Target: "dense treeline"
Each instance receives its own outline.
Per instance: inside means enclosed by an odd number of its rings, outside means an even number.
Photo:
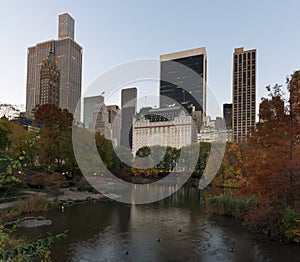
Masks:
[[[227,143],[226,150],[222,164],[212,184],[219,187],[237,188],[231,196],[211,198],[210,209],[214,212],[221,214],[229,214],[242,219],[254,230],[266,232],[271,235],[284,235],[295,241],[300,241],[300,94],[300,71],[296,71],[288,82],[289,99],[286,99],[281,86],[267,87],[269,95],[261,100],[258,122],[255,129],[250,130],[248,137],[243,143]],[[45,105],[38,108],[35,115],[35,123],[43,128],[30,127],[27,131],[18,123],[4,118],[0,119],[0,190],[18,182],[20,177],[25,178],[35,171],[41,172],[52,178],[58,172],[69,178],[80,172],[75,159],[72,142],[72,125],[73,117],[67,110],[63,110],[50,105]],[[127,181],[132,181],[133,177],[140,176],[155,179],[169,174],[172,170],[185,171],[191,172],[193,177],[200,178],[205,168],[211,149],[211,144],[207,143],[194,144],[180,149],[158,146],[140,148],[134,156],[128,148],[120,146],[114,147],[112,142],[99,133],[94,134],[96,147],[104,165],[117,176]],[[84,142],[89,131],[79,128]],[[41,179],[37,184],[42,186],[45,180]],[[83,154],[86,148],[82,145]]]
[[[239,198],[238,202],[231,197],[221,196],[211,199],[211,205],[216,213],[231,214],[236,217],[241,216],[235,207],[237,203],[245,203],[242,201],[255,197],[256,199],[256,204],[251,206],[248,211],[242,213],[242,217],[251,229],[274,236],[283,235],[294,241],[300,241],[300,127],[300,70],[293,74],[291,79],[287,81],[287,85],[289,93],[289,99],[286,99],[281,86],[267,87],[268,97],[262,99],[259,112],[259,122],[254,129],[250,132],[246,141],[241,143],[230,143],[227,145],[226,152],[222,165],[216,178],[213,182],[214,185],[226,187],[236,187],[241,189],[234,191],[234,195]]]

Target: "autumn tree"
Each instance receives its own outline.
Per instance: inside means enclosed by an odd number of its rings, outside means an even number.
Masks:
[[[37,147],[39,154],[39,160],[40,164],[46,168],[50,167],[54,167],[58,168],[63,166],[67,167],[71,172],[74,167],[76,162],[75,161],[72,144],[72,127],[73,115],[66,109],[61,109],[53,105],[47,104],[45,105],[39,106],[35,114],[35,122],[43,127],[42,128],[39,134],[39,139],[37,143]]]
[[[279,200],[293,207],[295,206],[295,198],[299,197],[299,167],[299,126],[297,123],[295,112],[293,114],[290,107],[285,106],[286,101],[280,85],[276,85],[273,87],[267,87],[270,97],[262,99],[260,107],[259,116],[260,120],[256,128],[248,138],[247,145],[246,169],[249,176],[249,187],[252,192],[257,194],[261,200]],[[295,75],[288,83],[290,87],[295,83]],[[300,102],[300,96],[298,98],[292,97]],[[300,87],[299,82],[297,82],[299,89]]]
[[[240,187],[246,183],[246,172],[244,167],[245,159],[245,147],[244,143],[227,142],[224,157],[220,168],[216,177],[213,182],[214,185],[225,187]]]

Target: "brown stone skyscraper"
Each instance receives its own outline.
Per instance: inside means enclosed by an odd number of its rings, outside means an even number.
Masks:
[[[237,142],[241,141],[245,139],[251,127],[255,127],[256,121],[256,49],[244,51],[244,47],[241,48],[236,48],[233,55],[233,91],[232,93],[233,97],[232,114],[233,112],[232,121],[233,137],[233,141]]]
[[[52,104],[56,106],[57,107],[59,107],[59,102],[60,80],[60,70],[59,70],[54,56],[52,51],[50,51],[47,59],[44,60],[40,71],[40,105],[48,104]]]
[[[82,70],[82,47],[74,41],[74,19],[67,13],[59,16],[59,21],[58,40],[51,40],[39,43],[34,46],[28,48],[27,57],[27,74],[26,97],[26,111],[31,112],[40,102],[41,87],[40,86],[40,70],[44,60],[48,57],[49,50],[52,50],[56,59],[57,65],[60,70],[60,82],[59,107],[68,109],[71,113],[75,114],[77,120],[79,119],[80,113],[80,109],[75,113],[77,103],[80,102],[81,92]]]

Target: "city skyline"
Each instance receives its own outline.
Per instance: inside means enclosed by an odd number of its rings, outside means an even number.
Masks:
[[[137,59],[150,58],[158,58],[160,54],[169,53],[205,46],[207,50],[208,62],[208,86],[215,94],[220,104],[231,102],[232,70],[232,53],[235,48],[243,46],[247,49],[256,48],[258,53],[257,70],[257,95],[256,102],[259,103],[261,97],[266,95],[265,86],[277,83],[284,85],[285,77],[299,68],[298,63],[300,56],[296,51],[299,37],[292,33],[296,31],[296,10],[300,3],[289,1],[296,7],[289,10],[291,14],[281,13],[288,4],[280,3],[274,3],[270,9],[270,1],[261,1],[251,5],[253,12],[245,12],[248,5],[231,5],[227,3],[218,3],[218,9],[211,4],[202,4],[191,1],[185,4],[155,2],[150,6],[134,1],[126,3],[118,3],[120,8],[116,9],[114,3],[96,3],[88,6],[81,3],[56,2],[43,4],[37,1],[29,1],[29,3],[7,3],[5,12],[1,18],[1,24],[0,31],[7,41],[1,42],[4,60],[15,62],[2,64],[1,69],[2,89],[0,102],[16,104],[25,104],[26,86],[26,48],[38,42],[57,37],[55,22],[59,14],[67,12],[76,20],[76,26],[75,37],[84,49],[83,60],[83,79],[82,88],[83,92],[101,74],[118,64]],[[169,25],[164,17],[160,15],[170,8],[175,16],[181,14],[182,9],[190,12],[190,15]],[[193,14],[203,9],[203,19],[197,20]],[[21,23],[12,23],[22,17],[20,12],[29,16]],[[265,18],[266,10],[281,19]],[[204,20],[210,21],[200,30],[196,30]],[[36,11],[47,9],[47,12],[35,12],[31,7],[34,3]],[[241,24],[236,23],[241,16],[246,17]],[[168,41],[158,41],[164,35],[168,37]],[[289,41],[281,35],[289,35]],[[152,19],[157,12],[156,21]],[[129,14],[136,14],[135,18]],[[217,22],[212,19],[218,17]],[[29,32],[28,28],[35,28]],[[136,24],[136,19],[141,21]],[[99,9],[102,15],[98,15]],[[183,32],[179,36],[178,31]],[[208,113],[210,114],[209,104]]]

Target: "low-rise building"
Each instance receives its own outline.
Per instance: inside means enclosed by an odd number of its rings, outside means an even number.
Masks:
[[[132,149],[134,153],[140,148],[146,146],[155,146],[153,145],[169,146],[179,148],[189,145],[197,141],[197,130],[195,122],[189,114],[181,107],[170,107],[166,108],[142,108],[139,113],[134,116],[133,121],[133,144]]]

